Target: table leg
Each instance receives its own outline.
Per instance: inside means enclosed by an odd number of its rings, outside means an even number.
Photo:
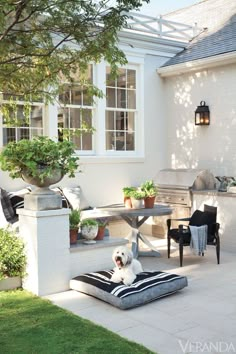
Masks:
[[[153,256],[160,257],[161,255],[160,253],[152,244],[146,237],[139,232],[138,231],[138,235],[137,235],[139,239],[141,239],[143,243],[147,245],[151,250],[152,251],[139,251],[139,255],[142,256]]]
[[[143,217],[140,221],[138,217],[131,218],[123,216],[123,218],[131,227],[131,232],[127,238],[128,240],[132,242],[132,250],[134,257],[134,258],[138,258],[138,256],[151,256],[160,257],[161,255],[159,251],[154,247],[150,241],[139,232],[139,227],[146,221],[148,217]],[[151,249],[151,251],[139,251],[139,239]]]
[[[138,232],[136,228],[132,228],[131,234],[132,250],[132,251],[134,258],[138,258],[139,251],[138,238]]]

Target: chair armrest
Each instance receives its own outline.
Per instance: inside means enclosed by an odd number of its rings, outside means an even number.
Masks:
[[[190,221],[190,217],[188,218],[180,218],[174,219],[176,218],[167,219],[166,223],[167,222],[168,231],[171,227],[171,222],[174,221]]]
[[[180,233],[185,233],[183,232],[189,231],[189,226],[180,224],[179,226],[178,224],[178,228]]]
[[[190,221],[191,218],[189,217],[187,218],[176,218],[178,219],[171,218],[171,220],[176,221]]]

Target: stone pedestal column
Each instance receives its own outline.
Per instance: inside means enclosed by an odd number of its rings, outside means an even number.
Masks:
[[[20,235],[23,239],[26,245],[27,263],[27,275],[23,281],[23,287],[35,294],[41,296],[64,291],[69,289],[70,271],[70,255],[69,250],[70,246],[69,239],[69,219],[70,209],[45,210],[41,211],[24,209],[18,209],[20,230]]]

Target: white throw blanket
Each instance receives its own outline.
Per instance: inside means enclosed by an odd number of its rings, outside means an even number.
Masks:
[[[190,248],[194,254],[201,255],[206,250],[207,240],[207,235],[208,227],[207,225],[203,225],[201,226],[189,226],[191,234]]]

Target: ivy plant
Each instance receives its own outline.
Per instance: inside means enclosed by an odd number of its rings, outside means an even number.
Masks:
[[[44,136],[39,137],[35,137],[31,140],[23,139],[17,142],[9,142],[0,154],[0,168],[4,171],[8,171],[10,176],[12,179],[22,177],[22,173],[26,173],[32,177],[38,177],[43,182],[46,177],[51,177],[55,171],[59,169],[63,176],[67,174],[70,177],[74,177],[78,166],[79,157],[74,154],[74,144],[71,142],[66,140],[61,142],[56,142],[49,138]]]

